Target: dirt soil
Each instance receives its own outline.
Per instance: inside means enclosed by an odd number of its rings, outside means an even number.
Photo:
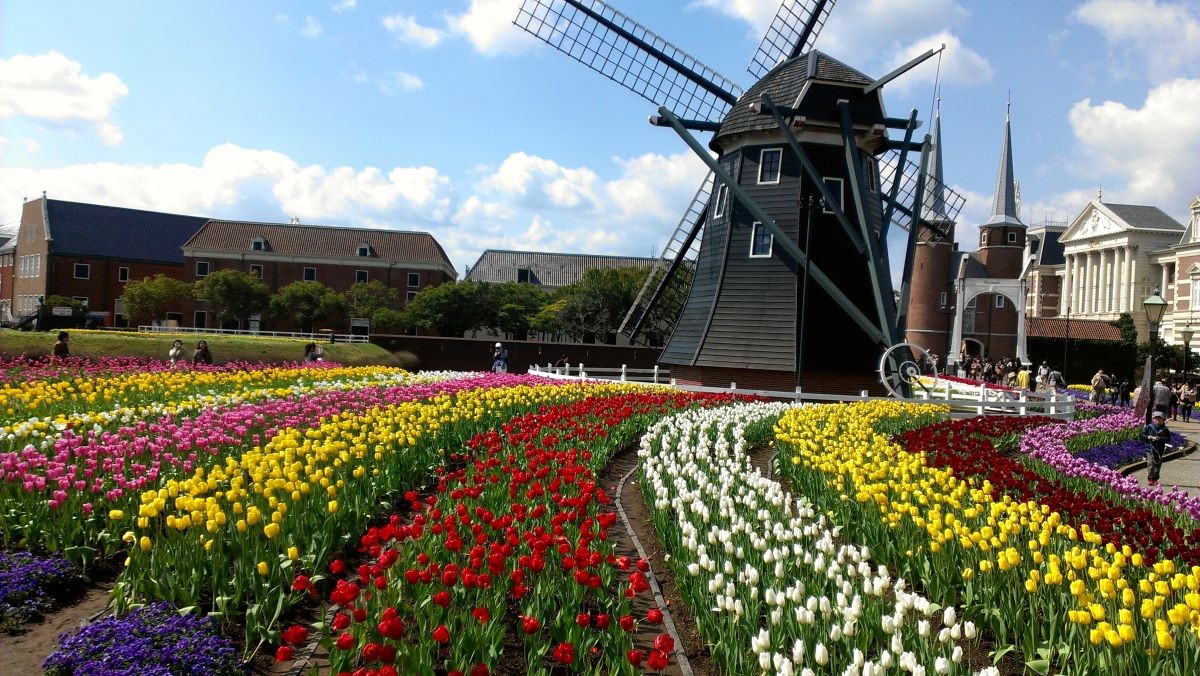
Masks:
[[[112,587],[111,580],[86,587],[71,601],[45,616],[42,621],[28,624],[24,633],[17,635],[0,634],[0,673],[11,674],[42,674],[42,663],[58,646],[59,635],[77,630],[105,612]]]

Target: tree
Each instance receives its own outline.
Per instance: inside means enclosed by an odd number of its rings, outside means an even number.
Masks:
[[[490,296],[491,302],[489,306],[495,308],[495,314],[488,323],[489,328],[497,332],[502,332],[512,339],[523,340],[527,338],[533,319],[548,301],[548,296],[541,288],[527,283],[506,282],[499,284],[493,284],[486,287],[486,291]]]
[[[270,306],[272,314],[276,319],[293,318],[301,332],[312,333],[315,324],[343,318],[347,307],[346,299],[332,289],[317,281],[297,281],[282,287],[279,292],[270,298]]]
[[[370,316],[372,332],[394,333],[405,329],[405,316],[403,312],[384,307],[377,310]]]
[[[160,273],[156,276],[128,282],[121,297],[126,315],[131,324],[147,323],[163,318],[167,309],[192,297],[192,286],[180,280]]]
[[[567,298],[550,299],[545,303],[537,314],[531,318],[530,328],[541,333],[557,336],[565,332],[561,319],[562,313],[567,304]]]
[[[270,297],[269,290],[263,282],[255,276],[232,269],[223,269],[211,273],[203,279],[196,282],[194,286],[194,295],[196,299],[208,302],[220,311],[221,322],[236,322],[239,328],[254,314],[260,312],[268,306]]]
[[[465,332],[487,327],[496,311],[484,284],[469,281],[447,283],[423,289],[409,302],[404,314],[406,327],[433,330],[444,336],[462,336]]]
[[[374,318],[377,312],[386,309],[393,310],[399,302],[399,292],[377,280],[364,283],[356,283],[346,292],[345,298],[349,315],[354,318]]]
[[[1111,324],[1119,329],[1121,336],[1121,342],[1128,345],[1133,345],[1137,343],[1137,330],[1131,314],[1127,312],[1122,312],[1116,320],[1112,321]]]
[[[566,334],[578,340],[588,340],[595,337],[607,342],[613,342],[614,337],[646,277],[645,269],[638,268],[595,268],[587,271],[579,282],[564,288],[562,295],[566,302],[559,316],[559,320]]]

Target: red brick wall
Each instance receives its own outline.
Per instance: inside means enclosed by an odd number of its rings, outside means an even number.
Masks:
[[[949,281],[953,247],[949,240],[936,244],[918,243],[914,256],[907,324],[906,341],[915,344],[940,355],[945,351],[952,328],[953,314],[947,311],[954,301],[953,289]],[[947,304],[944,309],[940,302],[942,292],[946,293]]]
[[[14,275],[12,293],[14,313],[18,306],[17,297],[22,295],[35,296],[47,296],[46,279],[48,267],[48,243],[45,238],[45,225],[42,199],[24,202],[20,227],[17,234],[14,258]],[[16,275],[19,268],[20,257],[29,255],[41,255],[41,274],[35,278],[21,278]]]
[[[179,265],[111,260],[72,256],[53,255],[50,260],[47,295],[59,295],[67,297],[87,297],[89,310],[97,312],[108,312],[110,315],[105,325],[113,325],[116,300],[123,294],[126,283],[119,281],[119,268],[129,268],[128,281],[135,281],[161,274],[178,279],[183,279],[183,266]],[[75,279],[74,274],[76,263],[90,265],[88,279]],[[186,309],[183,303],[166,311],[183,313]]]

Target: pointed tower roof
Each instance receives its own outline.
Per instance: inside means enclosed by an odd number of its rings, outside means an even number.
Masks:
[[[1008,105],[1009,109],[1006,113],[1005,127],[992,216],[984,225],[1009,225],[1024,226],[1017,216],[1017,190],[1014,175],[1011,147],[1011,100]]]
[[[926,168],[926,174],[934,180],[926,182],[925,193],[922,205],[923,213],[932,220],[946,220],[946,207],[945,203],[942,161],[942,145],[940,123],[940,97],[935,115],[932,145]]]

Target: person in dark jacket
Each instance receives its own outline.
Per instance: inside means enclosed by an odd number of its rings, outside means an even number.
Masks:
[[[212,356],[207,343],[205,340],[200,340],[197,345],[192,361],[193,364],[213,364]]]
[[[1145,426],[1140,438],[1148,444],[1147,460],[1148,464],[1147,483],[1152,486],[1157,485],[1159,480],[1162,458],[1170,438],[1170,432],[1165,423],[1165,412],[1155,410],[1152,415],[1152,422]]]
[[[53,346],[52,356],[56,358],[70,356],[69,343],[69,335],[66,331],[58,333],[57,341]]]

